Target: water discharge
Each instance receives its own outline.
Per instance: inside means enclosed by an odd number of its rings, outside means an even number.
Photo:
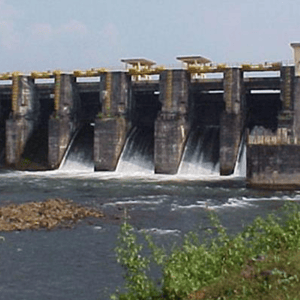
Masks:
[[[71,141],[64,157],[59,168],[62,172],[72,172],[76,171],[83,172],[94,172],[93,153],[93,128],[90,124],[86,124],[81,126],[74,135]]]
[[[134,127],[131,131],[128,137],[125,145],[124,150],[121,155],[116,171],[118,173],[131,174],[150,174],[154,173],[154,131],[146,127]]]
[[[238,153],[238,157],[236,163],[234,171],[234,176],[246,177],[246,147],[245,136],[243,136],[241,140]]]
[[[94,174],[93,159],[93,127],[89,125],[85,125],[75,134],[58,171],[53,171],[62,174],[66,174],[70,173],[74,175],[82,173],[91,177],[114,177],[118,178],[123,177],[140,177],[151,178],[157,180],[168,178],[177,179],[203,179],[208,176],[211,180],[225,178],[220,176],[219,169],[219,126],[208,126],[204,128],[196,127],[189,135],[177,175],[162,175],[154,174],[154,134],[153,130],[142,126],[133,128],[129,134],[115,172],[107,172]],[[246,150],[244,137],[240,144],[238,157],[233,175],[228,177],[246,177]]]
[[[219,127],[213,126],[204,128],[200,127],[193,129],[189,136],[185,149],[181,163],[178,171],[179,175],[202,176],[219,176]]]

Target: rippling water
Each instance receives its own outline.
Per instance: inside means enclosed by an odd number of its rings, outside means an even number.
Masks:
[[[214,209],[219,216],[223,224],[231,232],[239,231],[257,216],[278,210],[288,200],[300,201],[300,191],[289,192],[249,190],[245,186],[244,178],[234,177],[180,175],[176,176],[155,175],[152,171],[136,172],[133,166],[123,167],[123,172],[94,172],[88,167],[79,171],[62,169],[57,171],[41,172],[15,172],[3,171],[0,175],[0,199],[1,205],[9,203],[22,203],[30,201],[38,201],[56,197],[71,199],[78,203],[98,208],[104,211],[106,218],[99,220],[82,221],[73,229],[62,229],[50,231],[33,231],[2,233],[6,240],[0,244],[0,299],[28,299],[32,300],[49,299],[71,299],[75,300],[100,299],[106,300],[116,287],[122,285],[122,270],[116,262],[113,250],[116,244],[116,238],[126,206],[131,224],[135,226],[137,234],[143,229],[151,234],[157,242],[166,246],[181,241],[183,234],[191,230],[195,230],[202,234],[204,228],[209,226],[206,207]]]

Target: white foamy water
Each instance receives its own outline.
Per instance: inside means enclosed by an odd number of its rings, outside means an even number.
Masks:
[[[233,176],[244,177],[246,177],[246,166],[247,162],[246,151],[246,147],[245,142],[243,137],[242,139],[239,148],[238,154],[238,158],[236,162],[234,171]]]
[[[223,208],[240,207],[244,207],[255,206],[249,202],[242,199],[233,198],[229,198],[227,202],[222,205],[218,206],[212,206],[213,209]]]
[[[200,139],[193,154],[187,159],[187,151],[188,145],[185,149],[178,171],[177,175],[171,175],[155,174],[153,161],[148,156],[133,150],[134,144],[132,139],[137,132],[137,130],[133,130],[127,140],[123,151],[120,158],[115,172],[94,172],[94,162],[86,160],[86,154],[82,152],[72,152],[71,149],[76,137],[77,133],[74,136],[71,142],[60,166],[59,170],[46,172],[47,175],[53,175],[61,177],[75,177],[86,176],[90,178],[108,179],[117,178],[137,178],[147,180],[163,181],[166,180],[200,180],[211,181],[228,179],[230,180],[235,177],[244,177],[246,172],[246,160],[245,147],[240,147],[239,160],[237,161],[234,174],[230,176],[220,176],[219,169],[219,163],[215,164],[206,160],[203,153],[201,153],[202,142]],[[39,172],[35,172],[37,176]]]
[[[204,162],[202,161],[204,160],[187,162],[183,160],[182,161],[179,167],[178,174],[180,176],[182,175],[194,177],[197,176],[211,176],[215,177],[216,176],[220,177],[219,170],[219,164],[215,165],[215,167],[212,163]]]
[[[207,199],[207,201],[197,201],[195,204],[183,205],[172,204],[172,211],[179,210],[196,209],[217,210],[227,208],[245,208],[249,207],[254,206],[248,199],[229,198],[226,202],[222,203],[219,205],[213,204],[210,199]]]
[[[235,180],[236,176],[220,176],[219,174],[215,175],[195,174],[177,174],[173,175],[165,174],[156,174],[148,169],[138,168],[129,168],[128,170],[120,171],[105,171],[95,172],[93,167],[77,162],[68,161],[66,166],[58,170],[40,171],[16,171],[0,174],[0,177],[9,178],[31,177],[34,178],[42,177],[47,178],[68,178],[109,180],[113,179],[120,180],[137,180],[155,182],[167,182],[171,181],[175,182],[198,181],[213,182],[221,180],[224,181],[230,181]],[[160,188],[158,185],[156,188]]]
[[[283,195],[282,196],[262,197],[243,197],[241,198],[245,201],[279,201],[300,201],[300,195],[291,196]]]
[[[139,232],[146,233],[158,234],[159,235],[173,234],[177,235],[181,233],[181,231],[177,229],[163,229],[155,228],[152,228],[148,229],[143,229],[139,230]]]
[[[178,173],[180,175],[203,176],[219,176],[219,164],[212,161],[213,160],[211,154],[217,150],[218,145],[219,144],[215,142],[218,140],[216,134],[218,130],[211,128],[200,129],[193,131],[188,138],[179,168]],[[199,131],[201,133],[198,137]]]
[[[80,127],[74,134],[66,150],[61,162],[59,166],[59,169],[62,169],[65,165],[66,160],[69,155],[71,149],[73,144],[74,144],[74,142],[80,130]],[[76,158],[73,160],[76,161]]]
[[[132,175],[133,174],[137,175],[146,173],[147,174],[154,174],[154,165],[147,151],[148,145],[145,139],[148,135],[143,135],[143,129],[135,127],[131,132],[127,138],[116,169],[116,172],[128,174]]]
[[[159,200],[157,201],[153,200],[149,201],[137,200],[126,200],[124,201],[119,201],[110,203],[106,203],[102,206],[118,206],[125,205],[123,206],[130,205],[159,205],[163,203],[163,200]]]
[[[116,169],[116,173],[120,173],[129,175],[130,176],[149,175],[154,174],[154,168],[152,163],[148,161],[146,161],[143,157],[139,155],[134,155],[136,156],[131,157],[129,161],[126,161],[121,157],[118,164]]]
[[[86,173],[87,172],[89,173],[94,172],[94,166],[93,162],[86,162],[80,159],[80,156],[76,156],[74,157],[69,157],[71,158],[65,161],[65,163],[58,169],[62,172],[61,173],[65,172],[68,173],[78,173],[82,172]]]

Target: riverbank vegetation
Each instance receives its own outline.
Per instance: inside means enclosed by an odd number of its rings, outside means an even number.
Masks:
[[[289,203],[278,216],[270,215],[265,219],[258,217],[240,233],[231,237],[220,223],[214,212],[208,212],[212,223],[212,229],[208,230],[209,238],[205,243],[201,241],[196,233],[187,234],[182,245],[176,248],[168,255],[164,249],[154,244],[150,235],[144,235],[151,252],[150,256],[144,256],[143,244],[138,242],[132,226],[126,221],[121,227],[116,250],[118,261],[125,269],[125,292],[117,292],[110,298],[114,300],[145,300],[166,299],[170,300],[207,299],[232,300],[237,299],[279,299],[300,299],[300,206],[295,203]],[[158,280],[151,278],[149,270],[153,262],[161,266],[161,278]]]

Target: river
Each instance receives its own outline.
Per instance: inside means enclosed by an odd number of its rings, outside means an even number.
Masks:
[[[174,243],[180,243],[183,235],[191,230],[197,231],[203,237],[204,228],[210,225],[205,207],[213,208],[230,232],[237,232],[259,215],[264,216],[279,209],[287,200],[300,200],[300,192],[263,191],[247,189],[244,178],[239,176],[223,177],[214,174],[199,176],[182,174],[174,176],[156,175],[151,172],[135,171],[128,165],[126,171],[110,172],[92,172],[90,167],[75,169],[70,168],[45,172],[33,172],[1,171],[0,176],[0,205],[44,200],[55,197],[70,199],[80,204],[101,209],[107,216],[102,219],[81,221],[72,229],[64,229],[0,233],[6,239],[0,242],[0,299],[21,300],[59,299],[86,300],[100,299],[107,300],[115,288],[123,284],[122,269],[116,262],[114,249],[125,206],[130,217],[129,222],[134,226],[138,235],[144,229],[153,236],[155,241],[167,247]]]

